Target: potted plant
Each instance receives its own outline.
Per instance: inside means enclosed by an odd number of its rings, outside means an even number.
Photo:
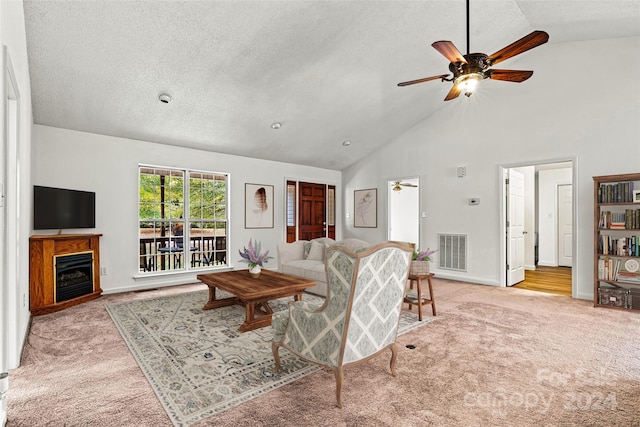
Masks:
[[[429,274],[429,264],[432,260],[431,256],[438,250],[430,250],[429,248],[425,251],[420,251],[417,247],[413,252],[410,268],[409,274],[414,275],[418,275]]]
[[[249,273],[254,277],[258,277],[260,274],[264,263],[268,262],[269,259],[273,259],[273,257],[269,256],[269,250],[261,254],[261,245],[259,241],[255,241],[255,245],[250,238],[248,245],[248,249],[246,246],[242,251],[239,251],[241,258],[240,262],[244,262],[248,263],[249,269]]]

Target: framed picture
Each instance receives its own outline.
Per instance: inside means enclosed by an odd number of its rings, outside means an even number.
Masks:
[[[640,190],[633,190],[633,197],[632,201],[635,203],[640,203]]]
[[[377,189],[356,190],[354,192],[354,227],[373,228],[377,228]]]
[[[270,185],[253,184],[245,183],[245,229],[260,228],[274,228],[274,208],[273,210],[274,201],[273,197],[274,193],[274,187]]]

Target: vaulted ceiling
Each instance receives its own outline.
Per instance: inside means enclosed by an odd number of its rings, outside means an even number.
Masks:
[[[463,54],[467,52],[465,0],[436,1],[24,1],[34,121],[39,124],[87,132],[340,170],[359,160],[448,104],[442,101],[452,83],[436,81],[403,88],[395,86],[399,82],[448,72],[448,61],[430,46],[436,40],[451,40]],[[640,36],[640,1],[555,1],[472,0],[470,8],[470,52],[493,53],[532,31],[543,30],[550,34],[549,43]],[[525,60],[529,52],[500,64],[500,68],[537,69],[544,67],[544,45],[536,48],[535,63]],[[173,99],[167,105],[157,99],[163,92]],[[518,85],[500,81],[516,92]],[[465,103],[466,96],[448,102]],[[274,122],[280,122],[280,129],[271,129]]]

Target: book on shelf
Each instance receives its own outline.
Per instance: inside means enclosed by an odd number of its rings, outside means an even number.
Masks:
[[[601,183],[598,189],[598,203],[628,203],[633,201],[633,195],[634,181],[627,181],[625,182],[611,183],[609,184]]]
[[[639,283],[640,285],[640,273],[624,271],[620,271],[616,280],[616,281],[634,283]]]
[[[633,272],[620,269],[622,264],[620,260],[607,257],[598,260],[598,280],[632,283],[640,284],[640,272]]]
[[[621,265],[620,260],[607,257],[605,258],[600,258],[598,261],[598,279],[603,280],[607,280],[616,281],[618,276],[619,276],[620,266]]]
[[[625,209],[624,212],[601,211],[598,226],[601,229],[636,229],[640,228],[640,209]]]
[[[624,256],[640,256],[640,242],[638,236],[631,236],[619,238],[617,239],[608,235],[601,235],[598,242],[598,248],[599,254],[605,255]]]

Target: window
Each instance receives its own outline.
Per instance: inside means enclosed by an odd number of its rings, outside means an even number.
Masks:
[[[187,270],[218,265],[226,265],[227,249],[228,175],[223,173],[208,172],[141,165],[139,169],[139,273],[149,272]]]
[[[327,191],[327,226],[335,226],[335,186],[328,186]]]
[[[291,227],[295,226],[295,213],[296,205],[295,207],[296,195],[296,187],[295,183],[288,183],[287,186],[287,227]]]

